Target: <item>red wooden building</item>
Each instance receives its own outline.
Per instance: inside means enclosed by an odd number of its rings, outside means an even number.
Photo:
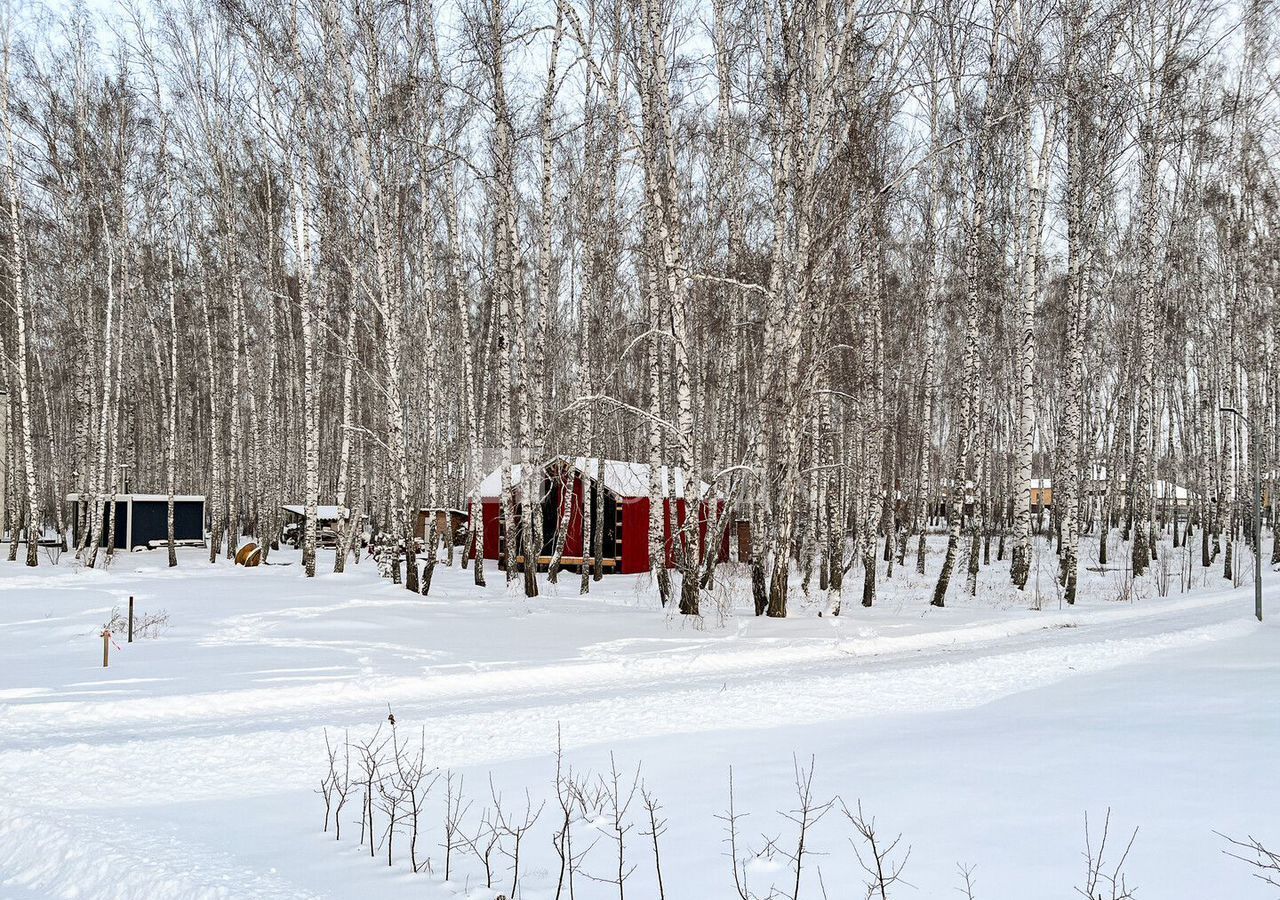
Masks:
[[[605,571],[621,573],[641,573],[650,569],[649,540],[649,465],[604,459],[603,496],[603,555]],[[592,458],[572,458],[559,456],[542,466],[540,476],[535,478],[539,491],[543,541],[538,564],[546,566],[555,552],[556,532],[564,502],[571,504],[562,562],[567,568],[580,565],[583,557],[581,512],[583,487],[594,485],[599,473],[599,460]],[[494,470],[480,484],[484,529],[483,558],[501,561],[505,556],[505,533],[501,511],[501,469]],[[684,475],[678,467],[668,475],[665,465],[660,473],[665,487],[663,503],[665,516],[664,535],[665,563],[668,568],[675,566],[673,531],[678,532],[685,522]],[[705,553],[708,526],[718,527],[719,562],[729,561],[729,531],[721,520],[725,500],[712,497],[710,487],[704,482],[699,485],[704,502],[699,505],[699,536]],[[512,466],[513,495],[520,498],[522,467],[518,464]],[[595,492],[591,492],[591,521],[595,521]]]

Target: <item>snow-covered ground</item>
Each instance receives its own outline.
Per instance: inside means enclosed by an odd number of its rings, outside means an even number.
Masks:
[[[856,604],[860,583],[849,583],[844,616],[824,616],[796,590],[791,619],[766,621],[749,615],[745,579],[725,567],[714,607],[697,623],[658,609],[648,577],[608,576],[584,599],[571,573],[532,601],[507,590],[491,566],[488,589],[475,589],[469,571],[438,567],[429,598],[379,580],[371,563],[308,580],[288,550],[256,570],[208,564],[202,551],[184,550],[172,571],[162,551],[121,556],[109,572],[84,570],[69,556],[35,570],[0,561],[0,897],[134,898],[491,897],[475,855],[456,850],[450,883],[442,877],[443,781],[428,798],[418,855],[431,872],[410,873],[404,836],[393,868],[358,845],[356,800],[344,811],[343,842],[321,832],[325,741],[364,740],[394,711],[400,738],[424,744],[428,764],[465,776],[468,829],[477,829],[493,783],[509,814],[550,801],[522,848],[520,898],[555,897],[555,747],[577,773],[607,771],[611,752],[629,784],[636,765],[668,822],[659,840],[666,898],[736,898],[723,821],[732,767],[742,855],[776,845],[746,865],[753,894],[791,896],[795,765],[814,766],[814,794],[862,806],[882,834],[912,847],[899,897],[956,897],[957,864],[973,865],[978,898],[1074,897],[1083,873],[1084,815],[1097,825],[1109,806],[1117,857],[1134,826],[1141,827],[1127,865],[1129,881],[1147,898],[1271,897],[1243,864],[1228,858],[1216,831],[1280,845],[1280,629],[1252,619],[1252,584],[1231,588],[1219,571],[1173,565],[1167,597],[1149,579],[1129,589],[1120,572],[1087,572],[1077,608],[1061,610],[1047,556],[1027,597],[1008,588],[1006,563],[984,570],[977,598],[964,598],[958,584],[946,610],[926,605],[941,549],[933,546],[926,578],[898,570],[870,611]],[[841,897],[864,897],[850,826],[837,806],[808,839],[801,897]],[[169,628],[113,650],[110,668],[101,668],[101,627],[133,594],[139,614],[167,611]],[[639,798],[630,809],[628,898],[659,897]],[[576,825],[580,849],[599,838],[583,865],[586,873],[604,879],[617,864],[604,824]],[[579,875],[575,897],[617,897],[617,888]],[[1280,617],[1280,575],[1266,574],[1267,599]],[[495,856],[496,885],[510,889],[510,859]]]

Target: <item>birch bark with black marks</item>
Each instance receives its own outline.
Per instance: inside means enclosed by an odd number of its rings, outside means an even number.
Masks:
[[[944,607],[946,595],[957,557],[965,505],[977,401],[979,363],[978,348],[980,319],[979,270],[980,245],[986,212],[990,147],[998,97],[989,95],[984,98],[980,125],[972,140],[976,144],[971,193],[969,197],[965,257],[965,323],[964,330],[961,409],[956,430],[955,457],[950,488],[948,540],[942,567],[930,605]],[[999,62],[1002,9],[997,2],[993,7],[993,20],[987,44],[987,82],[994,85]],[[962,60],[951,60],[952,78],[958,80]]]
[[[38,566],[38,546],[42,521],[39,512],[39,491],[35,466],[33,413],[29,385],[28,320],[28,300],[26,294],[26,261],[19,209],[20,197],[16,146],[11,107],[11,87],[12,22],[5,21],[3,38],[3,81],[0,85],[0,113],[3,117],[6,147],[5,181],[8,198],[8,221],[11,241],[10,270],[12,281],[12,304],[14,320],[14,367],[16,371],[17,403],[19,423],[18,442],[21,448],[26,506],[26,566]]]

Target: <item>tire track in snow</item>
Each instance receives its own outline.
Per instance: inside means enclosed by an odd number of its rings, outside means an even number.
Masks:
[[[501,697],[502,708],[440,714],[429,704],[408,702],[395,708],[400,722],[409,728],[425,727],[428,758],[441,768],[478,766],[550,753],[560,727],[566,749],[700,731],[789,727],[883,715],[913,714],[969,708],[1081,674],[1117,667],[1156,653],[1247,635],[1254,630],[1248,621],[1236,621],[1130,638],[1115,638],[1062,646],[1036,646],[888,669],[857,669],[819,674],[783,672],[747,680],[681,688],[668,685],[614,696],[537,702],[513,708]],[[196,737],[171,737],[92,744],[74,743],[0,753],[0,779],[12,786],[8,797],[22,807],[53,803],[77,809],[148,804],[163,795],[169,803],[292,792],[314,780],[323,744],[324,727],[314,724],[286,730],[263,729]],[[384,707],[374,706],[355,719],[331,717],[329,729],[372,730]],[[119,778],[137,759],[147,759],[146,777],[133,780]],[[325,718],[325,710],[314,710],[311,721]]]
[[[612,697],[638,690],[668,691],[672,683],[723,686],[741,678],[757,684],[761,673],[791,671],[793,679],[821,674],[837,676],[853,671],[886,671],[945,661],[957,652],[996,653],[1024,644],[1051,650],[1099,640],[1112,633],[1126,637],[1143,628],[1155,633],[1220,621],[1230,612],[1224,593],[1187,600],[1092,612],[1028,613],[1028,618],[965,626],[898,637],[848,637],[777,644],[717,644],[702,653],[671,652],[602,658],[589,647],[580,658],[533,664],[484,664],[460,672],[456,664],[408,676],[375,676],[286,687],[276,683],[269,687],[107,700],[38,700],[0,705],[0,730],[11,747],[36,747],[55,742],[144,739],[154,735],[221,734],[229,730],[313,723],[319,715],[337,719],[361,719],[371,709],[414,707],[433,712],[469,711],[479,706],[534,706],[566,698]],[[1044,645],[1044,631],[1059,628],[1052,645]]]

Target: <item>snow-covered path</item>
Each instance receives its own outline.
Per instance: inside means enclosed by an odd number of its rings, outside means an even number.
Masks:
[[[876,735],[885,763],[911,750],[884,737],[941,722],[1003,720],[999,710],[1077,685],[1110,685],[1122,702],[1129,671],[1236,647],[1280,646],[1276,632],[1249,619],[1244,590],[1149,599],[1132,605],[1094,603],[1066,613],[1007,609],[907,610],[903,603],[841,617],[774,622],[743,618],[700,632],[640,606],[629,583],[610,582],[605,599],[580,600],[571,591],[529,602],[494,587],[478,600],[463,573],[443,572],[436,597],[421,600],[360,575],[305,583],[288,569],[266,570],[251,592],[244,572],[206,572],[180,582],[144,564],[137,573],[62,572],[42,582],[5,568],[5,593],[26,602],[2,604],[10,646],[19,647],[19,667],[6,666],[0,690],[0,895],[104,896],[205,897],[358,896],[376,876],[380,896],[423,887],[422,879],[388,882],[369,863],[304,837],[319,813],[310,788],[318,776],[325,730],[370,729],[392,706],[400,723],[424,728],[428,757],[438,766],[482,773],[495,768],[523,781],[546,778],[546,759],[558,740],[585,759],[610,748],[631,749],[661,783],[681,778],[665,757],[692,759],[709,780],[685,797],[691,810],[714,811],[723,789],[722,769],[731,763],[744,779],[761,778],[760,809],[786,807],[773,767],[796,753],[815,756],[840,778],[851,773],[843,737]],[[145,610],[163,599],[175,627],[163,637],[124,648],[108,670],[93,667],[92,628],[132,592]],[[720,851],[714,837],[687,851],[694,870]],[[245,841],[246,809],[272,828]],[[113,880],[96,882],[88,864],[109,861]],[[693,898],[718,880],[690,878]],[[1063,839],[1075,842],[1076,823],[1063,823]],[[1063,709],[1065,732],[1080,709]],[[1076,859],[1075,843],[1062,854],[1069,865]],[[951,762],[962,783],[968,764]],[[746,727],[751,741],[728,738]],[[1045,896],[1070,896],[1067,884]]]

